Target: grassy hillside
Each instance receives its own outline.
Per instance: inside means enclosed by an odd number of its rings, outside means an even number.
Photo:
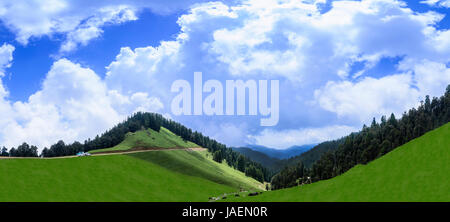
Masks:
[[[127,155],[157,164],[169,170],[187,175],[205,178],[212,181],[229,186],[239,188],[241,187],[247,189],[263,188],[261,183],[249,177],[246,177],[245,174],[230,167],[225,162],[221,163],[218,163],[212,160],[212,155],[206,151],[170,150],[172,151],[143,152],[145,153],[131,153]]]
[[[181,150],[173,150],[169,151],[151,151],[139,153],[85,157],[50,159],[0,159],[0,201],[207,201],[208,197],[215,196],[225,193],[236,192],[241,186],[250,189],[254,189],[262,184],[252,179],[244,176],[241,172],[215,162],[206,157],[206,152],[201,152]]]
[[[197,145],[189,141],[185,141],[180,137],[176,135],[167,129],[162,126],[160,132],[155,131],[151,129],[136,131],[138,132],[130,133],[126,134],[124,141],[114,147],[103,149],[93,150],[89,153],[109,152],[114,151],[124,151],[129,150],[135,148],[185,148],[200,147]]]
[[[358,165],[347,172],[337,177],[300,187],[296,187],[274,191],[265,192],[261,195],[252,197],[234,198],[228,201],[450,201],[450,157],[449,153],[450,149],[450,123],[447,124],[420,137],[411,141],[410,142],[375,160],[366,165]]]

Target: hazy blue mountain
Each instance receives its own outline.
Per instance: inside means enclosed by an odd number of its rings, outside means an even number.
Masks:
[[[254,161],[261,164],[273,172],[277,172],[282,169],[283,166],[284,168],[284,161],[277,158],[271,157],[264,153],[259,151],[256,151],[250,148],[244,147],[240,147],[236,148],[232,148],[233,150],[238,152],[249,158]]]
[[[328,141],[315,145],[294,146],[290,148],[285,150],[281,150],[255,145],[247,145],[252,148],[245,147],[233,148],[232,149],[246,156],[252,160],[261,164],[265,167],[269,169],[274,173],[276,173],[283,169],[284,167],[296,164],[300,161],[302,161],[306,167],[310,168],[315,161],[319,159],[322,154],[330,150],[336,149],[343,141],[343,138],[338,140]],[[286,157],[282,159],[282,157]]]
[[[309,145],[293,146],[286,149],[279,149],[271,148],[259,145],[249,145],[245,146],[255,151],[257,151],[265,154],[271,157],[279,159],[288,159],[292,157],[297,156],[309,150],[315,146],[317,144],[307,144]]]

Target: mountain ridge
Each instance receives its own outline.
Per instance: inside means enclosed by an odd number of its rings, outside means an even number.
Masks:
[[[283,202],[298,201],[343,202],[392,201],[396,202],[411,201],[448,201],[450,197],[450,186],[448,173],[450,170],[448,150],[448,144],[450,144],[450,122],[406,143],[377,159],[372,161],[365,165],[359,164],[342,174],[333,178],[303,185],[265,192],[257,196],[251,196],[228,199],[225,201],[260,202]]]
[[[315,146],[318,144],[315,144],[295,145],[284,149],[280,149],[268,147],[262,145],[246,144],[248,145],[242,147],[244,147],[249,148],[255,151],[257,151],[265,154],[270,157],[280,159],[280,160],[287,159],[297,156],[311,149]]]

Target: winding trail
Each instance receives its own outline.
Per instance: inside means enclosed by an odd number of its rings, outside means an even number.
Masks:
[[[138,150],[118,151],[112,151],[97,153],[92,154],[89,156],[98,156],[113,155],[117,155],[135,153],[145,152],[160,151],[161,151],[184,150],[193,152],[194,151],[205,151],[208,149],[200,147],[196,147],[194,148],[150,148]],[[0,157],[0,159],[57,159],[68,158],[72,158],[79,157],[76,155],[70,155],[70,156],[50,157],[43,157],[45,158],[39,157]]]

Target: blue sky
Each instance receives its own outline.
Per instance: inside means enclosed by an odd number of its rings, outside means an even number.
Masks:
[[[0,124],[0,145],[15,146],[24,141],[43,147],[62,139],[68,142],[92,137],[116,124],[135,111],[154,111],[165,115],[230,145],[237,146],[252,143],[279,148],[318,142],[337,138],[359,129],[373,118],[394,113],[399,117],[402,112],[417,105],[424,95],[439,96],[450,82],[450,22],[449,13],[450,1],[388,1],[384,0],[340,1],[307,0],[261,1],[248,0],[227,2],[189,1],[172,1],[169,6],[162,1],[99,1],[95,3],[58,0],[33,2],[17,1],[0,3],[0,110],[3,114]],[[231,79],[275,79],[280,81],[280,121],[274,127],[260,127],[259,122],[260,116],[174,116],[170,109],[170,102],[175,95],[169,91],[171,83],[179,78],[192,82],[194,71],[202,71],[204,79],[216,79],[222,82]]]
[[[149,46],[157,46],[161,40],[172,40],[179,31],[179,27],[176,22],[180,12],[167,15],[159,15],[154,13],[149,10],[143,10],[139,15],[139,19],[135,21],[118,25],[111,25],[104,28],[104,32],[100,38],[92,40],[89,44],[73,52],[63,55],[64,57],[81,64],[92,69],[98,74],[103,77],[105,73],[105,67],[112,61],[119,52],[121,47],[126,46],[133,48]],[[5,84],[10,90],[10,99],[16,100],[26,101],[31,94],[39,90],[41,83],[52,64],[58,56],[58,51],[61,44],[62,36],[48,37],[39,38],[26,45],[17,44],[14,33],[9,30],[3,25],[0,30],[0,42],[13,44],[16,48],[14,52],[14,60],[10,68],[6,72],[10,75],[3,80]]]

